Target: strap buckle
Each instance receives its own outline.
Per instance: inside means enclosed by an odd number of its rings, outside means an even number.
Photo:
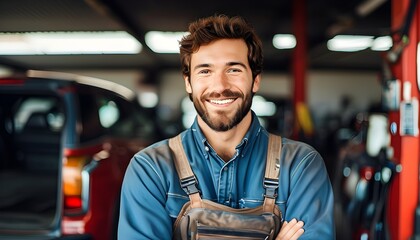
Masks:
[[[273,198],[274,200],[277,196],[277,190],[279,186],[278,179],[276,179],[264,178],[264,184],[265,192],[264,197]]]
[[[198,182],[194,175],[186,178],[180,179],[180,183],[183,190],[189,195],[199,192],[199,189],[197,188]]]

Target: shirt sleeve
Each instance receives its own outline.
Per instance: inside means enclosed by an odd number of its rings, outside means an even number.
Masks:
[[[334,207],[333,193],[330,180],[322,158],[316,151],[312,151],[295,163],[296,167],[292,168],[290,175],[290,191],[286,208],[285,219],[289,221],[294,218],[304,221],[304,234],[299,238],[300,240],[311,239],[335,239],[334,212]]]
[[[166,196],[167,191],[164,186],[161,172],[155,166],[152,160],[141,154],[137,154],[131,161],[126,171],[122,186],[120,208],[120,214],[118,228],[118,240],[125,240],[150,239],[171,239],[172,235],[172,221],[168,213],[165,208]]]

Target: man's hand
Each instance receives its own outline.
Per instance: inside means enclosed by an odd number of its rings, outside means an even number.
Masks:
[[[284,221],[281,229],[279,234],[277,235],[276,240],[295,240],[299,238],[304,232],[303,225],[304,225],[303,221],[297,221],[296,219],[292,219],[290,222]]]

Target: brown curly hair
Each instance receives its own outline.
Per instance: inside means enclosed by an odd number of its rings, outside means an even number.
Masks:
[[[229,17],[225,15],[217,15],[200,19],[189,24],[189,34],[183,37],[180,42],[180,55],[182,67],[182,74],[190,80],[190,71],[191,55],[198,50],[200,46],[205,45],[220,39],[243,39],[248,47],[248,60],[252,73],[253,79],[262,72],[263,61],[262,44],[253,27],[241,17],[237,16],[233,17]]]

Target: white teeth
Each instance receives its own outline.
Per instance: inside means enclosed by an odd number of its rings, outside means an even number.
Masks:
[[[226,104],[230,103],[234,101],[234,99],[226,99],[218,100],[214,99],[209,101],[212,103],[217,104],[223,105],[221,104]]]

